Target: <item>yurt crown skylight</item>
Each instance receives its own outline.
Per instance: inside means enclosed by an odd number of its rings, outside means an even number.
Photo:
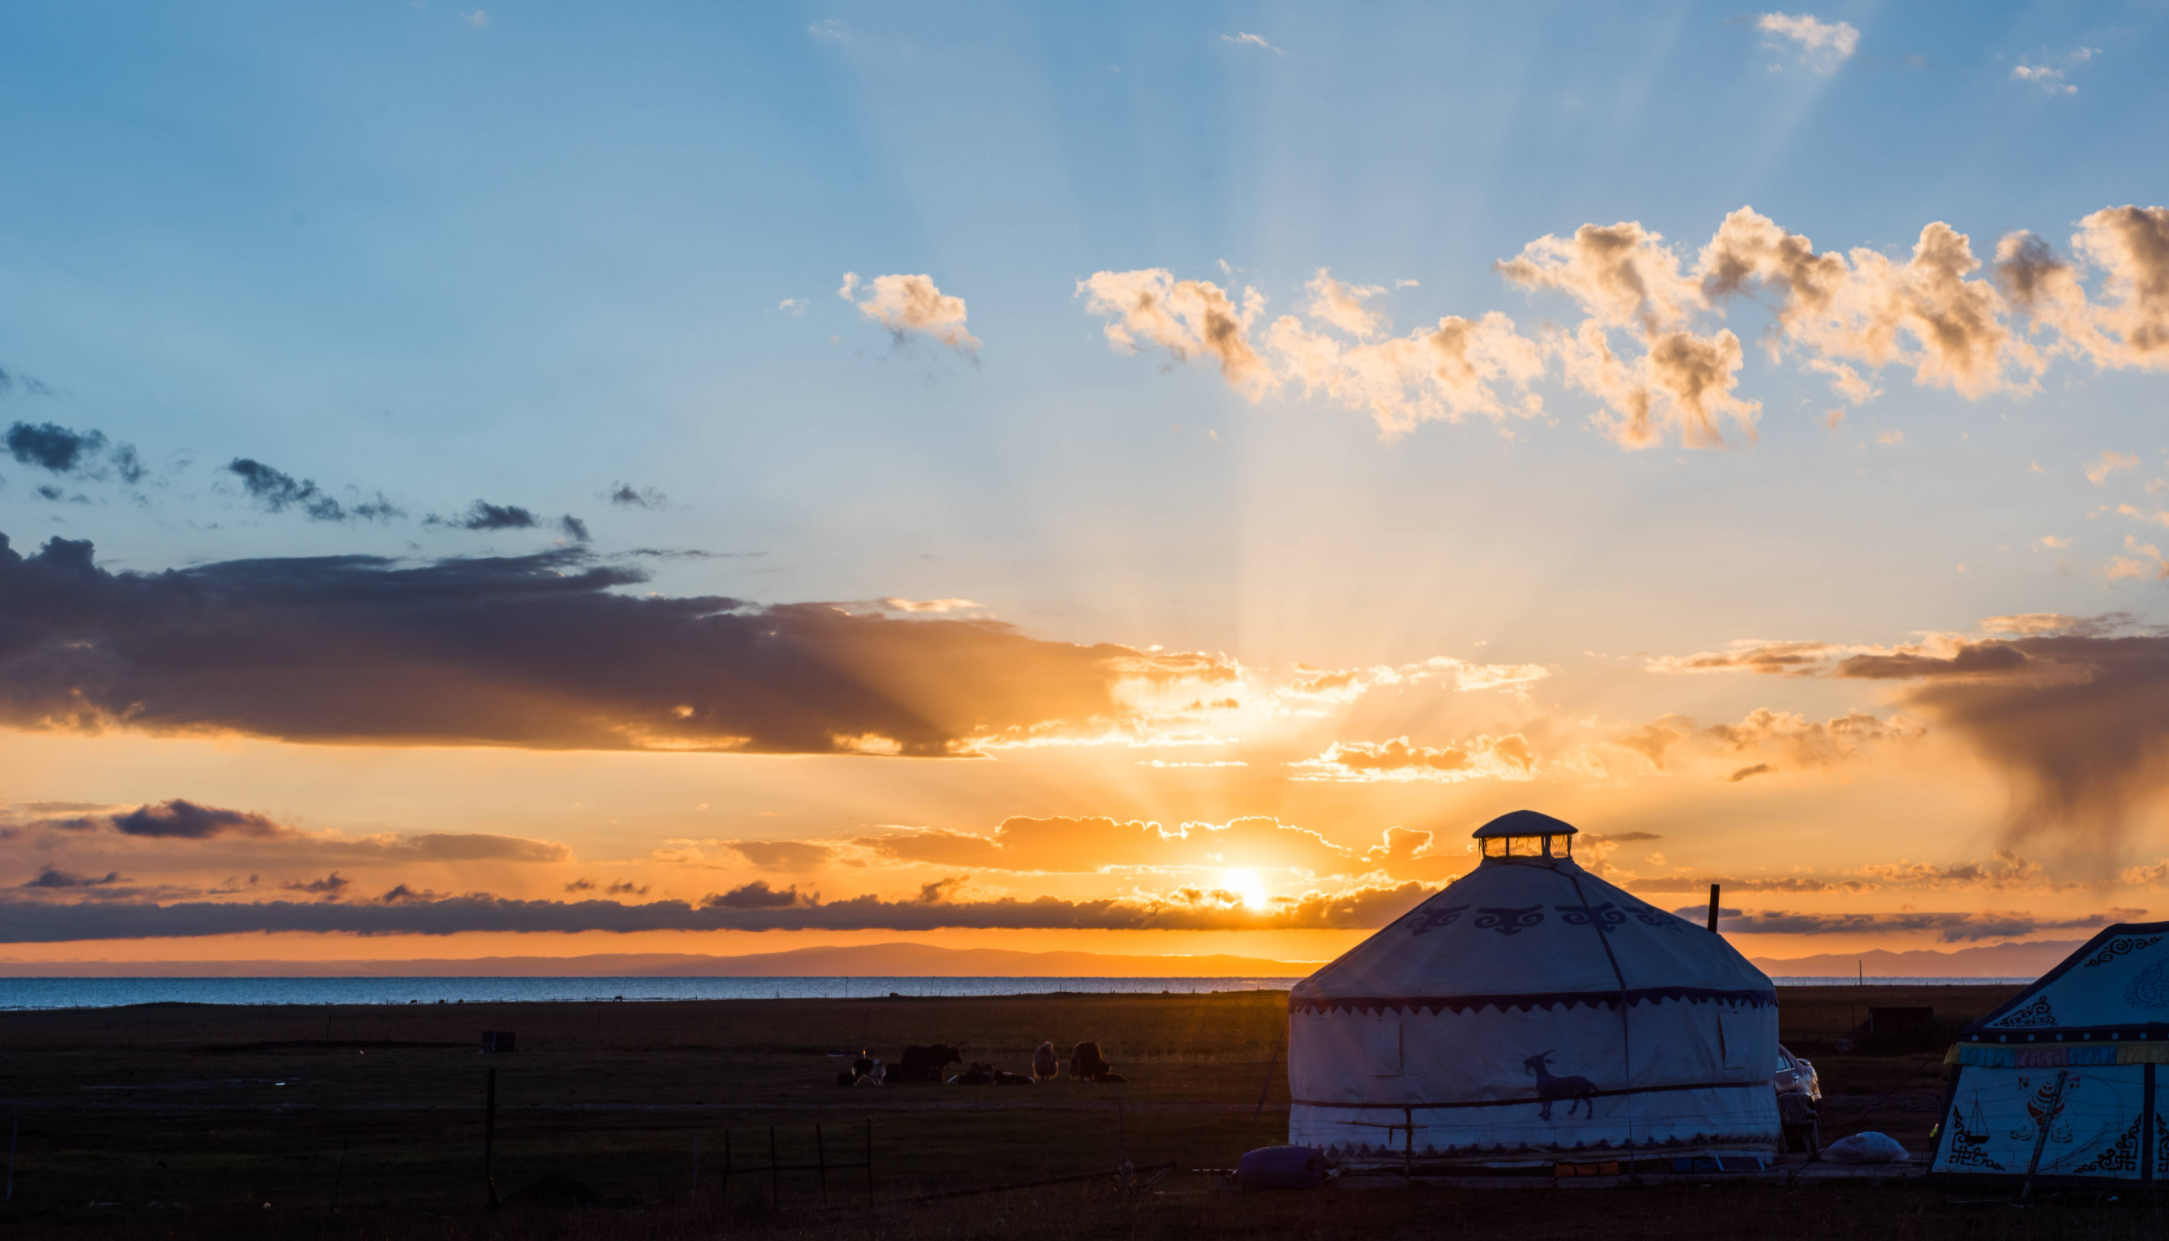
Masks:
[[[1519,810],[1498,817],[1476,830],[1472,835],[1478,841],[1483,858],[1506,857],[1546,857],[1571,858],[1571,839],[1578,829],[1568,823],[1535,811]]]

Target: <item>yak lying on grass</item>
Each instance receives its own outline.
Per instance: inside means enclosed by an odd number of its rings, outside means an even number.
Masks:
[[[1104,1059],[1099,1045],[1094,1040],[1077,1043],[1073,1051],[1070,1066],[1070,1073],[1076,1080],[1103,1083],[1116,1083],[1127,1082],[1125,1077],[1112,1071],[1113,1066]]]
[[[946,1064],[963,1062],[960,1050],[944,1043],[927,1046],[908,1046],[904,1048],[900,1061],[888,1069],[886,1080],[889,1084],[930,1082],[939,1083],[944,1080]]]

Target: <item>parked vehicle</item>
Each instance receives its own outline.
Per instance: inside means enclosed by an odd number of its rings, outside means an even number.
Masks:
[[[1773,1080],[1778,1094],[1797,1093],[1805,1094],[1811,1103],[1822,1099],[1818,1073],[1811,1062],[1799,1057],[1780,1044],[1778,1048],[1778,1064]]]
[[[1813,1154],[1819,1149],[1820,1141],[1817,1103],[1822,1097],[1818,1073],[1812,1064],[1779,1045],[1778,1064],[1773,1076],[1786,1150]]]

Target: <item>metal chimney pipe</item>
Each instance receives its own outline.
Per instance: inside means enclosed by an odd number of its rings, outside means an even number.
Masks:
[[[1720,885],[1713,882],[1710,886],[1710,894],[1707,919],[1707,929],[1712,933],[1716,933],[1718,929]]]

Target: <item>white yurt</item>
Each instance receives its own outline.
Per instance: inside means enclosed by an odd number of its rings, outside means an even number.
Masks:
[[[2112,925],[2017,996],[1963,1030],[1946,1059],[1953,1069],[1947,1109],[1932,1154],[1931,1173],[1948,1176],[2151,1183],[2169,1179],[2169,1099],[2157,1086],[2158,1065],[2169,1063],[2169,922]]]
[[[1526,809],[1500,817],[1475,832],[1482,855],[1478,867],[1291,990],[1289,1026],[1290,1143],[1324,1149],[1345,1167],[1517,1166],[1661,1156],[1775,1157],[1782,1131],[1772,1078],[1777,1062],[1777,1008],[1773,984],[1722,937],[1598,879],[1572,860],[1574,826]]]

